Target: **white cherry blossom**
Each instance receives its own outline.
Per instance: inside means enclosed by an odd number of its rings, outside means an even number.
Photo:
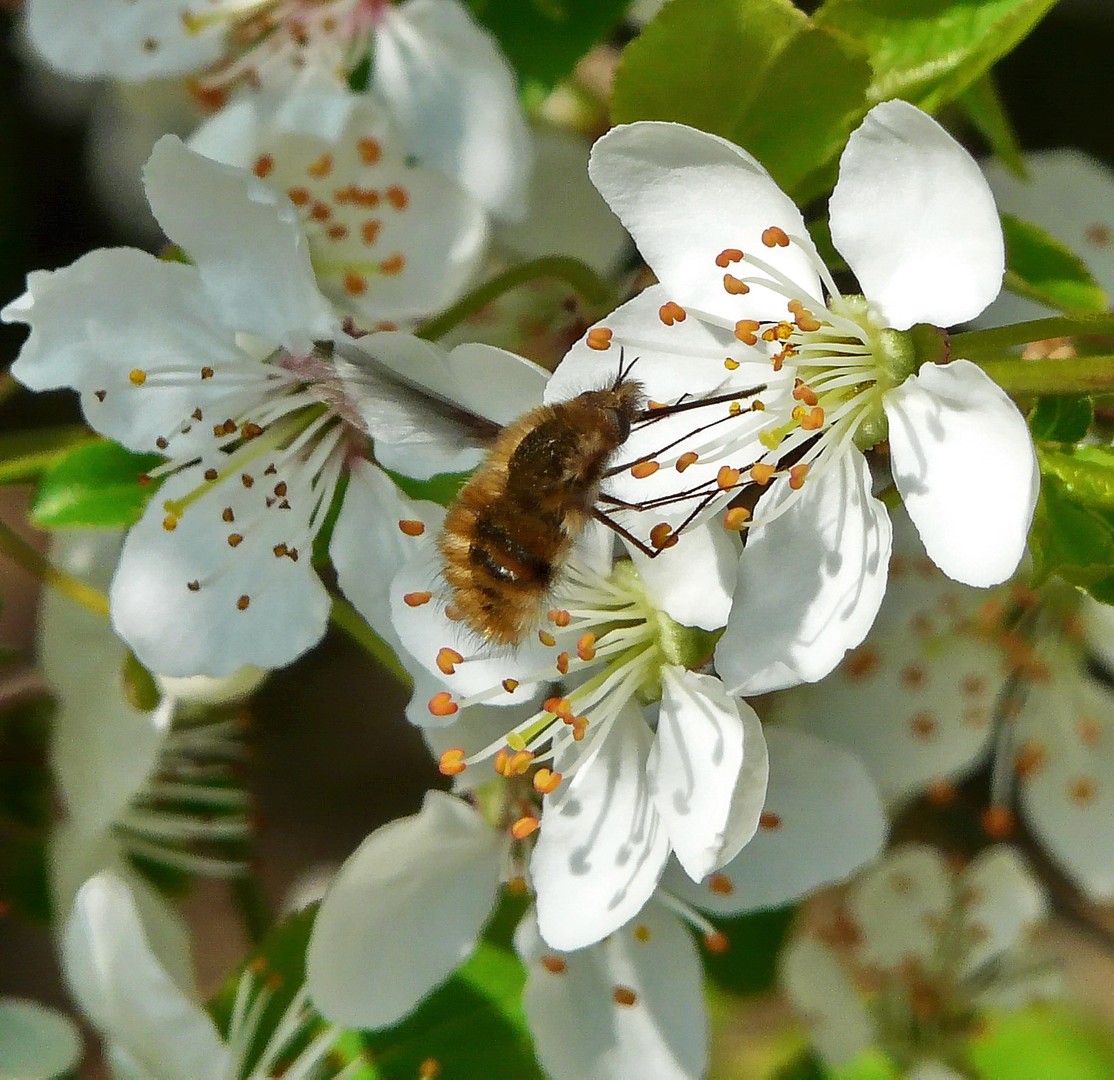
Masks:
[[[556,1080],[607,1077],[611,1080],[694,1078],[704,1075],[708,1048],[699,956],[686,924],[698,930],[709,950],[730,948],[730,941],[702,913],[734,915],[789,903],[821,886],[841,880],[877,855],[886,831],[882,807],[862,769],[852,756],[799,733],[772,731],[769,798],[761,833],[726,867],[697,886],[676,863],[667,872],[665,885],[602,940],[571,952],[554,948],[540,930],[537,911],[529,912],[516,932],[516,945],[528,972],[523,1002],[541,1065]],[[526,863],[529,842],[514,841],[503,827],[517,797],[499,781],[476,793],[475,807],[442,792],[429,792],[420,813],[377,829],[345,863],[321,904],[307,955],[307,982],[313,1002],[330,1020],[354,1026],[379,1027],[397,1022],[469,955],[497,899],[499,884],[524,877],[540,893],[542,886]],[[570,898],[566,918],[572,923],[594,918],[585,896]],[[818,768],[826,769],[826,789],[819,791],[813,779]],[[512,780],[528,793],[528,776]]]
[[[548,385],[548,399],[567,397],[569,383],[598,382],[616,350],[658,358],[674,372],[674,387],[640,362],[634,368],[652,398],[669,404],[696,378],[698,394],[717,367],[721,377],[759,367],[758,382],[775,384],[762,396],[764,426],[722,424],[707,432],[698,464],[730,465],[739,475],[726,494],[748,487],[762,490],[749,530],[729,626],[717,649],[717,667],[733,692],[761,692],[821,677],[865,635],[882,600],[890,547],[890,524],[883,504],[873,496],[863,451],[889,438],[893,479],[934,561],[955,579],[984,587],[1008,578],[1021,557],[1038,487],[1035,454],[1022,416],[1004,393],[971,362],[947,356],[941,328],[973,318],[998,294],[1004,267],[1002,235],[992,197],[973,160],[935,121],[906,103],[891,100],[874,107],[846,146],[830,205],[832,236],[866,296],[844,296],[821,261],[796,208],[754,158],[724,140],[675,123],[642,122],[615,128],[595,144],[590,176],[630,232],[661,284],[636,298],[592,330]],[[710,476],[702,487],[712,507],[724,505]],[[659,464],[674,465],[680,452],[668,447]],[[951,362],[918,364],[920,355]]]
[[[284,88],[298,81],[306,72],[327,77],[340,86],[361,63],[371,61],[370,87],[388,106],[393,120],[406,134],[408,151],[470,191],[479,204],[510,217],[522,216],[530,161],[529,133],[517,97],[514,74],[491,34],[478,24],[459,0],[412,0],[397,6],[383,0],[196,0],[170,4],[163,0],[30,0],[26,25],[31,42],[49,64],[80,79],[106,75],[129,80],[201,73],[200,89],[217,92],[241,82]]]
[[[31,1000],[0,995],[0,1075],[28,1080],[53,1080],[57,1077],[70,1074],[78,1065],[82,1056],[82,1039],[74,1023],[62,1013]]]
[[[400,379],[467,407],[489,424],[502,423],[538,394],[545,373],[514,356],[482,346],[460,346],[452,354],[405,334],[349,335],[315,283],[305,236],[291,202],[246,171],[213,162],[167,136],[157,146],[145,172],[149,201],[164,231],[195,261],[190,265],[161,261],[135,249],[96,250],[63,270],[30,274],[27,293],[4,309],[3,318],[33,327],[12,373],[31,389],[75,387],[90,425],[135,451],[160,451],[169,459],[147,477],[164,481],[126,542],[111,592],[114,626],[148,668],[170,676],[227,675],[248,664],[270,669],[288,663],[316,642],[324,632],[331,601],[311,562],[312,544],[330,509],[339,482],[373,435],[384,463],[403,451],[414,473],[470,468],[480,451],[462,441],[459,424],[431,423],[421,395],[400,385]]]
[[[772,700],[772,715],[857,753],[888,800],[901,801],[924,792],[945,802],[955,797],[954,783],[990,760],[992,779],[989,806],[982,812],[983,824],[994,837],[1010,835],[1017,811],[1062,869],[1097,901],[1114,897],[1114,826],[1114,690],[1090,669],[1089,657],[1108,655],[1113,636],[1105,607],[1062,586],[1035,593],[1020,584],[984,593],[948,580],[927,558],[906,518],[896,518],[898,544],[891,566],[892,585],[871,635],[826,679],[782,692]]]
[[[809,1027],[815,1047],[826,1064],[838,1069],[874,1045],[887,1054],[904,1075],[947,1080],[969,1075],[964,1051],[987,1009],[1011,1009],[1055,993],[1059,988],[1054,971],[1031,954],[1024,941],[1046,914],[1046,899],[1037,881],[1013,850],[1002,846],[986,849],[959,874],[951,870],[941,854],[923,845],[907,845],[892,852],[853,883],[834,914],[789,943],[782,957],[782,979],[788,994]]]
[[[306,234],[311,262],[320,287],[339,308],[351,312],[362,328],[394,329],[393,322],[419,320],[448,306],[469,285],[483,258],[488,230],[486,210],[464,188],[434,168],[413,161],[405,135],[392,120],[384,104],[372,94],[356,94],[320,76],[303,78],[292,90],[245,92],[210,119],[189,140],[190,146],[209,157],[250,170],[292,200]]]

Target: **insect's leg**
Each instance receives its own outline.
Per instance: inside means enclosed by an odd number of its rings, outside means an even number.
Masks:
[[[660,551],[651,547],[636,537],[628,530],[610,517],[602,510],[594,506],[591,512],[592,517],[630,543],[649,558],[656,558]]]
[[[736,419],[734,415],[728,414],[695,429],[690,430],[670,443],[638,458],[610,468],[604,472],[603,477],[609,477],[615,475],[640,463],[653,459],[693,437],[717,425]]]
[[[685,394],[674,404],[646,410],[633,423],[644,425],[669,416],[707,406],[725,403],[741,398],[751,397],[767,389],[769,384],[760,384],[754,387],[690,401],[684,401]]]

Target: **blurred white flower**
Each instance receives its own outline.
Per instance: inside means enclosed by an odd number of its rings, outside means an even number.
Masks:
[[[766,488],[754,511],[728,628],[717,649],[717,666],[732,692],[756,693],[823,677],[868,631],[884,592],[891,533],[886,509],[873,495],[863,451],[888,438],[895,483],[935,562],[955,579],[986,586],[1008,578],[1021,557],[1037,491],[1037,464],[1023,417],[1002,390],[969,361],[917,365],[920,322],[942,327],[973,318],[999,293],[1004,265],[1002,234],[991,194],[972,159],[935,121],[903,101],[878,104],[848,141],[830,206],[833,240],[855,273],[866,297],[842,296],[812,244],[798,210],[753,157],[722,139],[676,124],[643,122],[613,129],[596,144],[589,167],[592,179],[629,230],[660,282],[601,322],[565,360],[546,391],[552,401],[568,395],[569,384],[599,383],[618,347],[640,357],[634,373],[657,401],[671,403],[688,385],[659,386],[646,356],[674,371],[674,382],[697,378],[701,394],[747,365],[766,369],[757,382],[789,381],[763,396],[763,426],[711,424],[700,445],[668,446],[655,459],[664,468],[691,450],[702,464],[734,467],[737,481],[717,493],[715,474],[696,489],[716,508],[746,485]],[[943,340],[928,327],[923,337]]]
[[[326,1060],[341,1030],[325,1026],[304,1043],[303,1036],[316,1021],[302,988],[270,1030],[260,1029],[272,991],[257,982],[249,967],[240,979],[229,1030],[223,1037],[197,997],[189,971],[168,970],[164,943],[152,938],[141,910],[136,885],[111,872],[100,872],[81,887],[60,935],[63,974],[77,1003],[105,1041],[108,1060],[116,1080],[268,1080],[280,1076],[285,1080],[339,1080],[356,1074],[365,1064],[358,1059],[339,1071]],[[172,932],[180,952],[186,945],[186,929],[174,912],[152,893],[149,900],[162,907],[165,926]],[[244,1070],[249,1055],[262,1037],[263,1047],[251,1071]]]
[[[784,987],[808,1026],[817,1051],[828,1066],[839,1068],[872,1046],[883,1050],[907,1076],[933,1080],[967,1077],[965,1049],[988,1009],[1012,1009],[1057,992],[1060,984],[1053,970],[1027,953],[1025,938],[1046,914],[1046,901],[1041,888],[1011,848],[988,848],[957,875],[937,851],[918,844],[897,849],[853,882],[834,917],[792,940],[781,957]]]
[[[1067,588],[1035,594],[1021,585],[983,593],[948,580],[927,558],[906,518],[895,516],[897,544],[890,571],[894,581],[871,635],[825,680],[785,691],[771,701],[774,715],[858,754],[887,799],[900,800],[924,791],[946,800],[954,793],[951,782],[992,760],[991,805],[983,817],[993,835],[1007,835],[1013,827],[1013,805],[1062,869],[1096,901],[1114,898],[1114,691],[1088,664],[1095,653],[1108,664],[1114,638],[1108,608]]]
[[[17,1080],[52,1080],[70,1073],[79,1063],[82,1056],[82,1039],[74,1023],[63,1014],[33,1001],[0,995],[0,1076]]]

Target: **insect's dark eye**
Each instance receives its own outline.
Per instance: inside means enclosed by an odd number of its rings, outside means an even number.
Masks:
[[[620,442],[624,442],[629,438],[631,430],[631,419],[625,410],[615,409],[612,411]]]

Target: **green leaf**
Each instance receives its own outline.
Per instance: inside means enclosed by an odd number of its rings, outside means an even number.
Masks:
[[[142,485],[138,478],[164,460],[157,454],[136,454],[113,442],[103,441],[72,449],[47,471],[31,507],[30,516],[34,523],[45,528],[87,527],[92,528],[117,528],[130,526],[138,520],[149,498],[157,488],[154,483]]]
[[[1041,228],[1003,213],[1002,222],[1006,245],[1007,267],[1005,284],[1011,291],[1064,312],[1084,314],[1105,312],[1109,306],[1105,292],[1095,281],[1083,261],[1064,245]]]
[[[872,74],[865,54],[852,40],[815,26],[790,0],[671,0],[624,51],[613,88],[612,115],[615,124],[647,119],[678,121],[724,137],[752,152],[789,194],[800,193],[806,182],[837,155],[866,106],[865,93]]]
[[[579,60],[599,41],[621,22],[629,5],[629,0],[467,0],[478,21],[493,33],[519,76],[523,89],[535,94],[546,92],[571,72]]]
[[[1056,477],[1046,473],[1042,478],[1041,490],[1029,539],[1034,581],[1039,586],[1055,573],[1103,600],[1114,585],[1114,514],[1079,504]]]
[[[999,94],[992,72],[988,71],[959,95],[958,102],[964,113],[985,140],[995,155],[1017,177],[1024,179],[1026,175],[1019,142]]]
[[[1090,429],[1094,413],[1092,401],[1086,394],[1047,397],[1040,400],[1029,416],[1029,426],[1035,440],[1062,443],[1075,443],[1081,441]]]
[[[972,1043],[970,1057],[979,1075],[987,1080],[1107,1080],[1114,1075],[1114,1040],[1108,1027],[1101,1026],[1093,1019],[1062,1006],[1033,1006],[992,1023],[986,1035]]]
[[[74,447],[90,443],[95,439],[85,427],[76,425],[59,426],[12,432],[0,436],[0,484],[20,483],[35,479],[69,450]]]
[[[1074,502],[1083,506],[1114,512],[1114,450],[1101,446],[1081,446],[1066,451],[1042,446],[1037,449],[1041,471],[1044,477],[1055,477],[1062,487],[1064,494]]]
[[[899,96],[931,113],[963,92],[1024,38],[1057,0],[900,0],[827,0],[813,18],[817,24],[847,34],[868,52],[874,73],[867,94],[870,105]]]

